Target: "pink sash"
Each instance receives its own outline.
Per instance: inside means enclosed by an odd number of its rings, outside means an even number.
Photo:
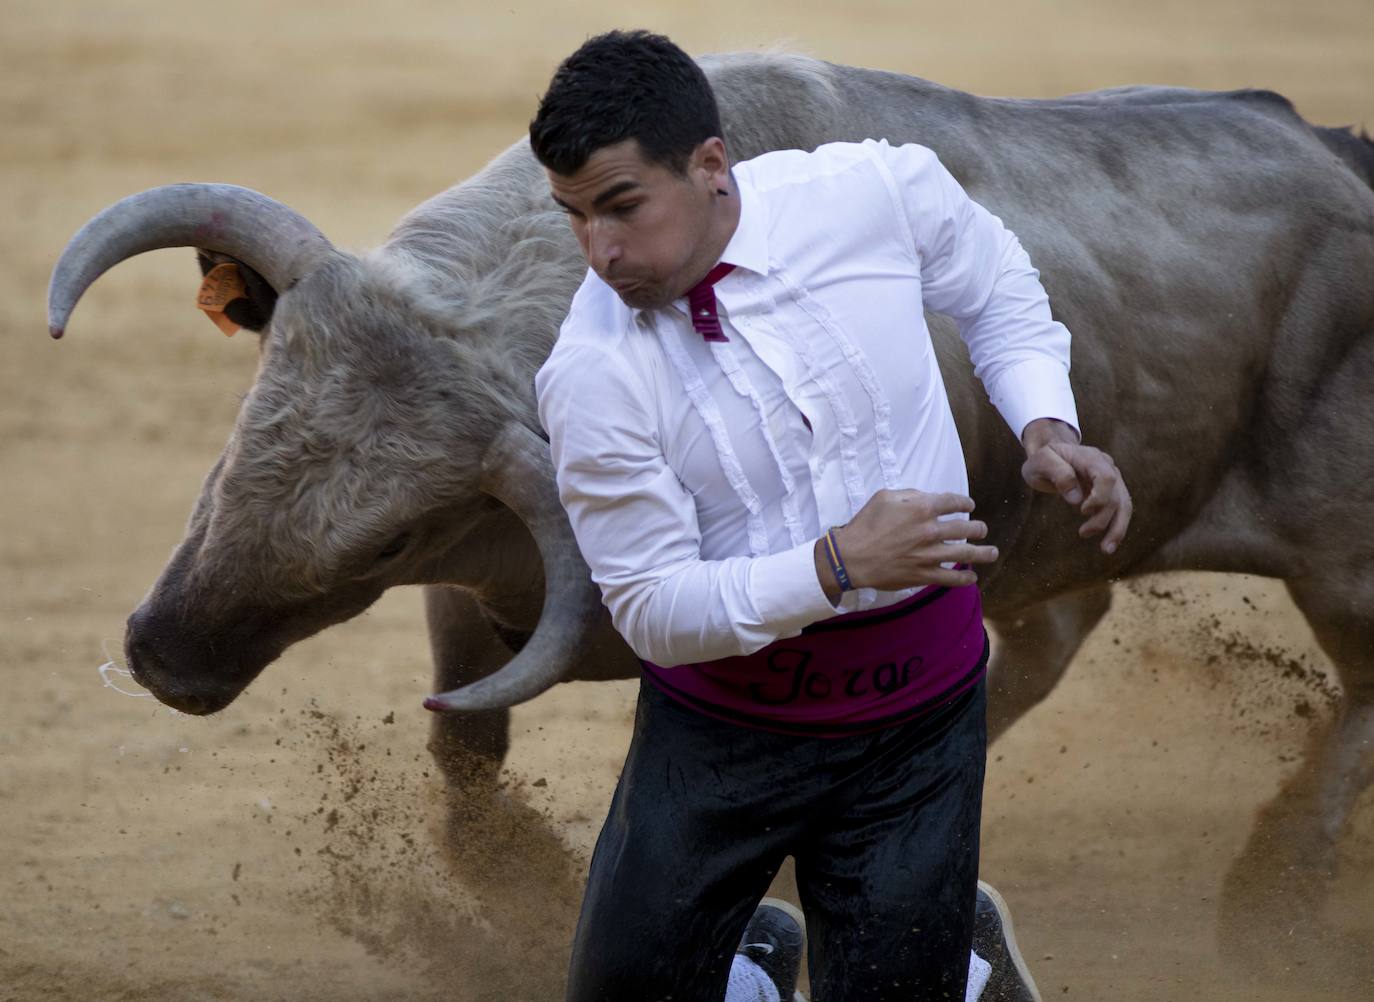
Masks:
[[[645,676],[666,695],[709,716],[775,732],[824,737],[837,737],[877,730],[901,723],[927,712],[973,685],[985,671],[988,650],[977,585],[954,588],[928,588],[903,601],[880,609],[849,613],[813,624],[796,637],[775,641],[752,654],[666,668],[642,661]]]

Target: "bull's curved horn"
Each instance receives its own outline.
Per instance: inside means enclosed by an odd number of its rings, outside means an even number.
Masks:
[[[522,425],[511,423],[499,434],[483,458],[482,488],[520,516],[534,537],[544,563],[545,597],[539,623],[520,653],[497,672],[473,684],[427,698],[424,704],[429,710],[464,711],[505,708],[537,696],[563,678],[580,655],[600,616],[600,595],[588,572],[558,498],[547,443]]]
[[[331,244],[313,224],[287,206],[251,189],[225,184],[174,184],[151,189],[118,201],[91,219],[68,243],[54,269],[48,292],[49,332],[56,339],[63,335],[69,316],[83,293],[106,271],[130,257],[153,249],[194,246],[230,255],[257,271],[280,294],[316,267],[332,250]]]

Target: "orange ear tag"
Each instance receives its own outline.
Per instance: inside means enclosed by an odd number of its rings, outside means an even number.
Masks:
[[[227,305],[237,299],[246,297],[246,289],[238,266],[230,261],[215,266],[205,276],[197,294],[196,305],[226,336],[231,336],[241,328],[225,315],[224,310]]]

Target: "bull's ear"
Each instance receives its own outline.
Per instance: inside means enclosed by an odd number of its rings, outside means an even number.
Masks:
[[[278,297],[277,293],[260,274],[241,261],[223,253],[197,248],[197,259],[203,277],[220,264],[236,264],[244,289],[244,296],[229,301],[223,308],[224,315],[239,326],[259,333],[269,324]]]

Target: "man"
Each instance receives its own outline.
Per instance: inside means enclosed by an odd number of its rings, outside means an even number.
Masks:
[[[721,999],[741,932],[785,856],[792,855],[808,927],[810,981],[819,999],[963,999],[974,916],[985,739],[986,650],[974,568],[997,559],[972,511],[961,449],[922,310],[954,316],[990,397],[1026,448],[1026,481],[1079,507],[1109,553],[1123,538],[1131,501],[1110,457],[1080,443],[1068,371],[1068,332],[1053,320],[1037,276],[1013,235],[968,197],[928,149],[872,141],[774,153],[731,168],[711,87],[692,59],[659,35],[615,32],[591,39],[558,68],[530,129],[531,143],[591,267],[536,384],[563,500],[576,536],[617,628],[645,664],[633,740],[593,861],[571,960],[570,1000]]]

